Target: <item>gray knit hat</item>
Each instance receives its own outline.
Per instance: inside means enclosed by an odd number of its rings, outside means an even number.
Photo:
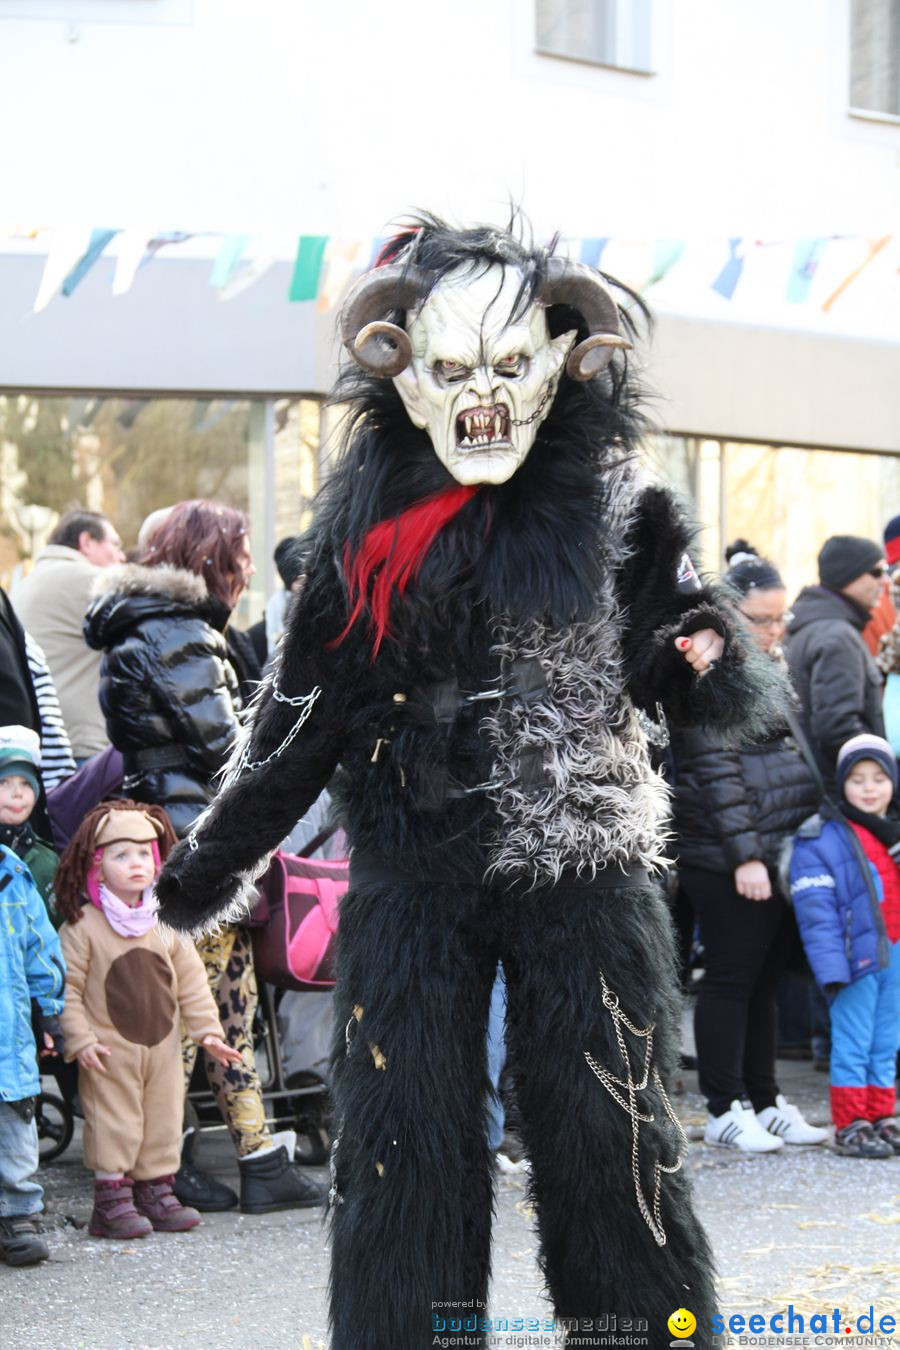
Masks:
[[[848,585],[885,558],[884,546],[864,538],[839,534],[826,540],[818,556],[819,579],[822,585],[839,590]]]

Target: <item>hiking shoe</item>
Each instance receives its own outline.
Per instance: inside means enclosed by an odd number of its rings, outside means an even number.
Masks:
[[[775,1152],[783,1148],[783,1141],[768,1132],[760,1123],[750,1103],[735,1099],[728,1110],[719,1116],[710,1116],[705,1133],[705,1141],[712,1145],[733,1147],[746,1152],[761,1153]]]
[[[262,1214],[293,1208],[318,1206],[324,1202],[328,1188],[313,1180],[291,1160],[296,1136],[292,1131],[274,1136],[273,1147],[239,1160],[241,1183],[241,1213]],[[290,1138],[290,1155],[286,1143],[276,1147],[275,1141],[281,1138]]]
[[[885,1159],[893,1156],[894,1150],[891,1144],[879,1136],[871,1122],[862,1119],[858,1119],[836,1132],[834,1145],[835,1151],[843,1156],[871,1159]]]
[[[111,1180],[94,1180],[94,1206],[89,1225],[89,1234],[94,1237],[122,1240],[129,1240],[145,1237],[153,1232],[151,1221],[136,1210],[133,1201],[133,1183],[131,1178],[125,1177]]]
[[[192,1130],[185,1135],[182,1150],[181,1165],[175,1177],[172,1189],[174,1194],[182,1204],[201,1212],[220,1212],[236,1207],[239,1198],[233,1189],[204,1172],[193,1163],[193,1153],[196,1133]]]
[[[767,1132],[781,1139],[788,1145],[817,1145],[825,1142],[828,1137],[828,1130],[809,1124],[803,1117],[798,1107],[786,1101],[782,1094],[777,1094],[774,1105],[756,1113],[758,1120]]]
[[[184,1232],[196,1227],[201,1221],[200,1215],[196,1209],[183,1206],[173,1192],[174,1175],[170,1175],[153,1179],[139,1180],[134,1183],[134,1204],[138,1212],[149,1219],[155,1231],[168,1232]]]
[[[18,1215],[0,1219],[0,1259],[10,1266],[22,1266],[39,1262],[49,1258],[49,1250],[47,1244],[43,1237],[43,1229],[38,1219],[31,1215]]]
[[[873,1129],[878,1139],[888,1144],[895,1154],[900,1154],[900,1122],[895,1116],[888,1116],[875,1121],[873,1125]]]

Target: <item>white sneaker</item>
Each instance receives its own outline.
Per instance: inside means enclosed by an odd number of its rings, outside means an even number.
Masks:
[[[734,1147],[744,1151],[758,1153],[774,1152],[783,1148],[783,1141],[768,1132],[760,1123],[751,1105],[734,1099],[731,1104],[730,1109],[718,1117],[710,1116],[705,1133],[705,1142],[716,1145]]]
[[[777,1094],[776,1105],[765,1109],[757,1114],[757,1119],[766,1131],[791,1145],[814,1145],[824,1143],[828,1137],[828,1130],[810,1125],[804,1118],[798,1107],[786,1101],[782,1094]]]

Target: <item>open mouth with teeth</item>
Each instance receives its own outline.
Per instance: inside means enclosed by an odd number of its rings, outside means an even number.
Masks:
[[[456,417],[456,433],[457,447],[466,450],[483,450],[503,443],[510,444],[510,416],[508,407],[504,404],[499,403],[491,406],[480,406],[463,411]]]

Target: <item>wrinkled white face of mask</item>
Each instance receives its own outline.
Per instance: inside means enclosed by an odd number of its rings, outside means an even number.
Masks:
[[[438,457],[459,484],[505,483],[523,463],[552,404],[564,363],[577,335],[572,331],[550,340],[544,306],[536,301],[510,321],[523,276],[515,269],[494,265],[475,275],[466,267],[445,277],[406,324],[413,350],[410,364],[393,380],[413,424],[427,430]]]

